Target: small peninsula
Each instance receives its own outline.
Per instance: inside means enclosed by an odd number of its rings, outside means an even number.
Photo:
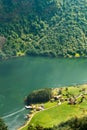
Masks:
[[[79,121],[83,120],[83,125],[87,117],[87,84],[83,84],[85,85],[79,85],[67,87],[59,88],[50,89],[52,90],[52,96],[49,101],[37,103],[32,103],[32,105],[31,112],[27,115],[29,119],[28,120],[27,124],[19,129],[20,130],[39,130],[39,128],[43,128],[40,130],[58,130],[56,129],[57,127],[61,129],[57,129],[60,130],[64,130],[63,127],[66,127],[66,130],[67,130],[71,122],[74,124],[76,119],[78,123],[77,123],[78,125]],[[36,91],[37,93],[41,91],[43,90],[38,90]],[[74,130],[74,127],[73,129],[69,129],[70,130]],[[34,93],[30,94],[31,95]],[[83,126],[78,126],[81,127]],[[44,98],[44,95],[43,96]],[[42,108],[44,109],[41,109]]]

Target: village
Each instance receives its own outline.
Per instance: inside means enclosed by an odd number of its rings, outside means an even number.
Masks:
[[[83,86],[81,87],[77,86],[73,87],[69,87],[57,88],[53,88],[52,91],[53,95],[51,99],[46,103],[37,104],[33,104],[29,105],[30,106],[25,105],[25,108],[30,110],[29,114],[27,114],[25,118],[29,120],[31,120],[32,115],[33,115],[38,112],[40,111],[47,110],[53,107],[58,106],[65,103],[68,105],[75,105],[80,104],[85,101],[87,100],[87,90],[85,84],[83,88]],[[48,107],[45,105],[50,104],[50,106]],[[75,88],[75,92],[73,94],[72,90],[74,91]]]

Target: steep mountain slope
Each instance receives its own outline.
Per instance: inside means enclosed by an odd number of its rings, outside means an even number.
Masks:
[[[22,55],[26,54],[33,55],[54,56],[58,57],[59,56],[68,57],[77,56],[75,57],[82,56],[87,56],[87,0],[18,0],[20,1],[14,0],[0,0],[0,58],[5,57]]]

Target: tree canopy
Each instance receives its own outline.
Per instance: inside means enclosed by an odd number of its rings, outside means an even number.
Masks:
[[[46,89],[42,89],[34,91],[28,95],[26,99],[25,98],[25,103],[28,105],[34,103],[42,103],[50,100],[52,96],[52,90],[49,88],[44,88]]]
[[[6,57],[24,55],[26,54],[31,55],[51,56],[56,57],[72,57],[87,56],[87,4],[87,0],[18,0],[20,1],[14,0],[0,0],[0,37],[2,37],[6,39],[2,47],[0,45],[1,54],[0,52],[0,57]]]
[[[3,120],[0,118],[0,130],[7,130],[7,127]]]

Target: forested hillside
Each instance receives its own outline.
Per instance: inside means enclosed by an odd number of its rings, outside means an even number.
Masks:
[[[0,58],[4,58],[13,56],[26,55],[24,54],[33,55],[49,56],[62,57],[72,57],[87,56],[87,0],[0,0]]]

